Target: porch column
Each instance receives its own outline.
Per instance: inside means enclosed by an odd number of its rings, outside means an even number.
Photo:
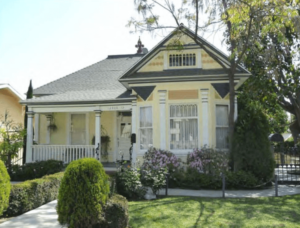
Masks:
[[[235,109],[234,114],[234,121],[236,121],[238,116],[238,111],[237,98],[235,94],[234,105]]]
[[[158,91],[159,95],[160,118],[160,149],[165,150],[166,150],[166,109],[166,96],[167,90],[160,90]]]
[[[33,119],[34,113],[32,112],[27,112],[27,134],[26,151],[26,163],[31,163],[32,161],[32,153],[33,135]]]
[[[137,134],[136,121],[137,123],[137,106],[136,101],[132,101],[132,122],[131,120],[132,128],[132,134]],[[137,151],[136,145],[138,144],[134,143],[132,146],[132,162],[135,166],[136,165]]]
[[[202,133],[202,145],[205,146],[205,145],[209,146],[209,129],[208,125],[209,121],[209,110],[208,101],[209,89],[201,89],[202,108],[202,126],[203,124]]]
[[[39,116],[41,115],[37,114],[34,114],[34,119],[35,123],[34,128],[34,141],[38,143],[39,137]]]
[[[48,144],[50,144],[50,139],[51,129],[49,127],[51,124],[52,114],[48,114],[47,116],[46,114],[47,121],[47,125],[46,140],[46,144],[50,145]]]
[[[95,110],[95,148],[97,148],[99,144],[99,161],[101,161],[101,112],[103,111],[99,110]]]

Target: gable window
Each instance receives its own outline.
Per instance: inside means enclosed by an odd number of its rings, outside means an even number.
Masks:
[[[147,149],[153,146],[153,128],[152,111],[152,107],[150,106],[147,107],[140,107],[140,120],[139,124],[140,130],[140,149]]]
[[[195,66],[196,64],[196,55],[193,53],[189,53],[185,54],[173,54],[169,55],[169,65],[170,67],[183,66]]]
[[[216,148],[222,149],[229,148],[228,135],[229,126],[228,119],[228,105],[216,105]]]
[[[198,147],[198,113],[196,104],[188,104],[184,105],[171,105],[170,108],[170,149],[192,149]]]

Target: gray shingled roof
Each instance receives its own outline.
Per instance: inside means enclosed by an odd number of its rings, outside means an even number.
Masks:
[[[38,97],[22,102],[23,103],[34,103],[63,102],[90,101],[113,100],[117,98],[130,98],[130,95],[122,84],[117,80],[123,73],[126,70],[139,60],[144,55],[118,55],[116,56],[108,56],[108,58],[83,69],[66,76],[57,80],[35,89],[33,93]]]

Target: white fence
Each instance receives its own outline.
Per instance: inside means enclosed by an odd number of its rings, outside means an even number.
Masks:
[[[74,160],[75,160],[86,157],[92,157],[96,158],[96,151],[95,146],[91,145],[33,145],[32,148],[33,148],[32,157],[32,161],[42,161],[51,159],[64,161],[62,162],[67,163],[68,163]]]

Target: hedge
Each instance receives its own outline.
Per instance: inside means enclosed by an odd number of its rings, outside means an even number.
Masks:
[[[109,198],[106,204],[103,208],[102,215],[101,214],[102,219],[103,220],[99,223],[93,226],[93,228],[124,228],[128,227],[129,216],[128,209],[128,202],[125,197],[122,196],[117,194],[115,194],[110,198]]]
[[[4,210],[8,207],[9,203],[9,196],[11,188],[10,179],[6,168],[3,162],[0,159],[0,216],[1,216]]]
[[[42,177],[41,179],[36,179],[13,185],[12,186],[11,192],[9,200],[9,205],[7,209],[4,213],[5,216],[14,216],[19,215],[36,208],[40,207],[40,206],[56,199],[57,199],[59,187],[64,174],[63,172],[62,172],[51,175]]]

